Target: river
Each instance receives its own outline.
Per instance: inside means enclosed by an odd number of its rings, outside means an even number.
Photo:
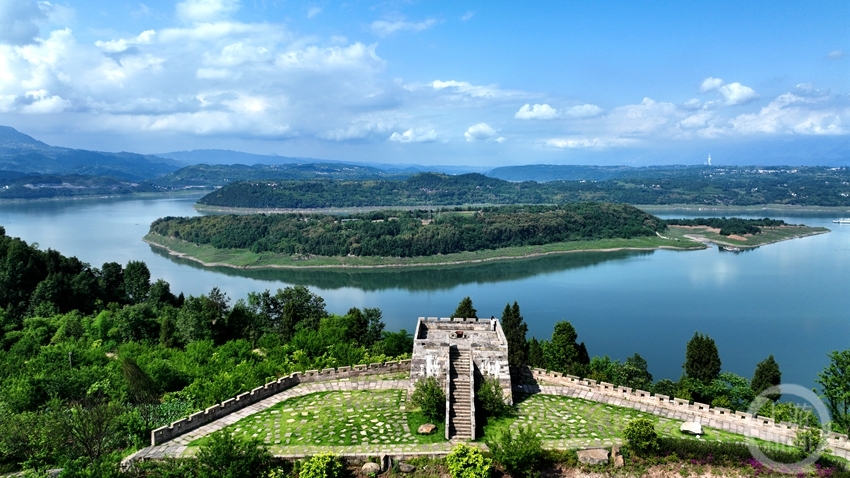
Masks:
[[[303,284],[324,298],[330,312],[343,314],[351,307],[380,307],[389,330],[413,329],[417,316],[448,316],[464,296],[470,295],[480,316],[500,315],[506,303],[517,301],[529,326],[529,337],[548,338],[556,321],[570,320],[592,355],[606,355],[622,360],[637,351],[646,359],[655,378],[679,379],[686,343],[696,330],[710,335],[717,343],[724,369],[751,378],[756,363],[773,354],[781,367],[784,382],[813,387],[816,376],[828,363],[828,351],[850,348],[850,227],[830,223],[841,213],[789,217],[770,215],[794,223],[830,227],[831,233],[769,245],[742,253],[730,253],[717,250],[583,253],[465,267],[414,270],[364,271],[240,271],[225,268],[205,269],[189,261],[174,259],[141,241],[152,221],[159,217],[197,215],[192,206],[198,195],[155,199],[102,199],[0,204],[0,223],[10,235],[71,255],[98,267],[109,261],[144,260],[155,278],[167,279],[174,291],[199,296],[218,286],[235,301],[253,291],[272,290],[294,284]],[[694,214],[672,211],[653,211],[663,217],[686,217]]]

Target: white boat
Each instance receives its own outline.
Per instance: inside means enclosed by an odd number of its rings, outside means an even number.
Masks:
[[[850,218],[842,218],[840,219],[835,220],[831,221],[834,223],[841,224],[850,224]]]

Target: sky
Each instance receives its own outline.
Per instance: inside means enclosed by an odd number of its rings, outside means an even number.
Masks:
[[[73,0],[67,1],[0,0],[0,122],[53,145],[94,150],[151,153],[199,149],[229,149],[254,153],[380,163],[459,164],[486,167],[519,164],[702,164],[711,153],[715,164],[789,162],[819,164],[850,159],[850,1],[655,1],[531,2],[194,0],[172,1]]]

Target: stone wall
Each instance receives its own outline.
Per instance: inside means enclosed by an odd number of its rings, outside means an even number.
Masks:
[[[624,402],[621,406],[629,406],[649,413],[698,422],[702,425],[768,441],[780,443],[791,446],[798,430],[797,424],[784,422],[776,423],[773,419],[738,411],[736,412],[720,407],[713,407],[709,405],[677,398],[673,398],[660,394],[653,395],[649,392],[559,373],[535,368],[530,370],[531,376],[536,380],[574,389],[582,393],[575,395],[589,400],[611,402],[611,398]],[[832,454],[850,460],[850,443],[847,435],[833,433],[828,434],[826,446]]]
[[[159,428],[151,432],[151,446],[159,445],[185,433],[189,432],[257,402],[302,383],[337,380],[372,375],[410,371],[410,360],[395,361],[379,364],[357,365],[350,367],[340,367],[336,369],[309,370],[302,373],[296,372],[244,393],[177,421],[168,426]]]

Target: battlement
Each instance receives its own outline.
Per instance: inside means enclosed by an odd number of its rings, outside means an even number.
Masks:
[[[410,372],[410,360],[402,360],[382,363],[365,364],[318,370],[308,370],[304,372],[296,372],[261,386],[186,417],[151,432],[151,446],[156,446],[221,418],[283,391],[303,383],[338,380],[390,373]]]

